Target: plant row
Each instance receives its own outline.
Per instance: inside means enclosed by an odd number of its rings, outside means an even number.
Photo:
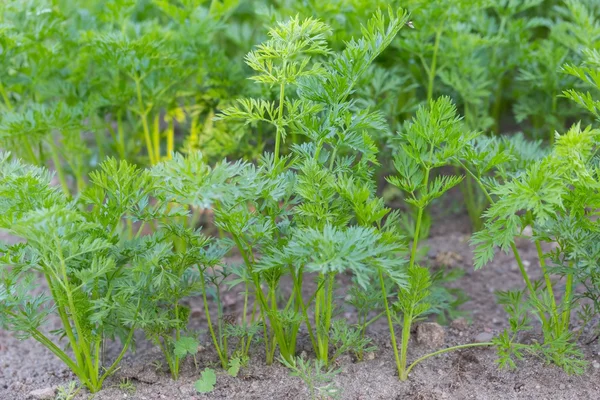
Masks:
[[[461,116],[451,97],[429,95],[412,117],[391,134],[387,110],[374,104],[362,85],[377,67],[376,61],[386,48],[397,45],[398,32],[415,28],[406,11],[389,9],[386,13],[377,10],[361,28],[359,37],[348,39],[341,50],[328,43],[333,28],[318,19],[293,17],[273,25],[266,40],[244,57],[258,89],[249,89],[254,96],[230,101],[211,117],[228,127],[238,124],[273,136],[273,151],[264,151],[251,161],[214,161],[198,150],[174,153],[175,119],[164,119],[166,104],[144,105],[143,85],[182,74],[169,69],[157,42],[152,52],[158,70],[140,79],[147,62],[121,43],[101,57],[123,57],[137,65],[132,76],[117,70],[119,62],[106,63],[107,71],[119,75],[114,87],[101,83],[111,95],[123,95],[128,107],[134,106],[137,122],[148,144],[145,152],[153,165],[144,169],[124,159],[108,158],[85,178],[78,175],[76,196],[61,171],[65,159],[53,157],[61,188],[52,183],[53,175],[34,159],[59,147],[31,143],[32,157],[20,160],[5,152],[0,157],[0,228],[21,241],[0,246],[0,327],[40,342],[63,361],[92,393],[99,390],[133,344],[138,330],[161,349],[173,378],[177,380],[182,360],[196,356],[200,335],[187,329],[190,321],[189,299],[201,297],[210,340],[221,366],[235,374],[252,357],[264,357],[268,365],[278,360],[300,375],[308,366],[297,354],[299,336],[309,337],[316,368],[330,368],[338,356],[349,352],[359,359],[375,348],[366,331],[377,318],[386,318],[399,378],[405,381],[416,363],[439,353],[470,346],[496,346],[501,365],[515,367],[517,360],[529,352],[572,373],[583,373],[586,364],[571,325],[575,312],[587,323],[593,321],[600,308],[597,265],[598,243],[598,130],[578,124],[557,131],[550,149],[519,136],[486,136],[481,126]],[[497,247],[513,254],[523,278],[524,289],[501,293],[499,297],[509,316],[509,328],[490,343],[477,343],[442,349],[409,363],[410,328],[421,319],[452,310],[453,295],[423,262],[419,246],[430,222],[427,209],[450,189],[459,185],[485,198],[482,224],[473,236],[476,269],[492,261]],[[600,54],[592,46],[584,52],[585,62],[565,65],[561,73],[597,90],[600,85]],[[402,194],[407,211],[390,209],[378,193],[376,169],[391,154],[393,171],[385,179]],[[25,141],[14,152],[29,151],[27,142],[38,134],[81,134],[83,126],[68,127],[49,123],[28,131],[18,124],[7,130]],[[534,281],[523,262],[514,240],[524,237],[536,247],[542,278]],[[337,289],[342,275],[351,277],[347,300],[356,310],[357,322],[339,318]],[[599,101],[578,86],[563,93],[598,120]],[[38,116],[61,117],[66,124],[77,120],[62,107],[43,106],[41,115],[32,110],[25,124],[39,124]],[[519,333],[532,327],[531,319],[539,320],[544,341],[526,345],[518,342]],[[237,292],[244,303],[240,315],[226,315],[223,300],[227,291]],[[115,138],[127,131],[116,113],[102,122]],[[219,235],[207,235],[198,228],[201,219],[210,213]],[[107,343],[116,341],[122,345],[117,358],[105,357]],[[215,375],[205,371],[198,387],[207,391]],[[60,329],[49,332],[44,326],[50,317],[60,319]],[[125,87],[138,91],[138,103],[131,103]],[[156,1],[175,16],[182,9]],[[185,102],[166,91],[162,95],[178,104]],[[156,146],[154,139],[166,138],[166,148]],[[385,135],[385,150],[379,154],[380,136]],[[77,148],[61,148],[79,158]],[[168,121],[166,137],[161,132],[163,122]],[[45,291],[37,290],[42,275]],[[191,15],[182,14],[181,27]],[[106,44],[96,40],[94,51]],[[507,2],[506,9],[522,3]]]

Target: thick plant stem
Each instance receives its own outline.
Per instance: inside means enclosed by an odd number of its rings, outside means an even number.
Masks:
[[[402,375],[401,361],[399,356],[398,349],[393,322],[389,305],[388,303],[387,294],[385,287],[384,279],[382,269],[379,270],[379,275],[381,287],[386,315],[390,332],[390,337],[394,354],[399,377]]]
[[[410,339],[410,334],[412,323],[412,313],[405,313],[403,317],[402,337],[400,357],[400,374],[399,376],[401,381],[405,381],[408,376],[408,370],[406,370],[407,359],[408,343]]]
[[[471,221],[472,226],[474,231],[478,231],[482,228],[481,211],[476,200],[476,193],[472,183],[472,177],[466,177],[465,182],[465,190],[463,193],[467,198],[465,202],[467,206],[467,210]]]
[[[413,268],[416,260],[419,239],[424,210],[424,206],[420,206],[417,212],[417,216],[415,225],[415,229],[412,247],[410,257],[409,268]],[[425,190],[427,190],[430,172],[430,168],[427,168],[425,173],[424,180],[424,184]]]
[[[333,297],[335,273],[331,273],[322,277],[327,281],[323,288],[324,292],[321,297],[323,311],[324,317],[323,315],[322,327],[317,326],[317,334],[319,337],[320,348],[319,349],[320,358],[327,366],[329,363],[329,333],[333,308]],[[317,299],[319,299],[318,295]]]
[[[93,359],[90,352],[89,345],[85,339],[86,336],[79,320],[76,315],[72,315],[72,319],[74,324],[77,335],[78,342],[77,343],[83,354],[86,368],[87,368],[91,383],[93,386],[97,386],[98,372],[94,367]],[[63,256],[62,247],[59,240],[55,237],[54,243],[55,242],[60,263],[62,277],[64,284],[64,290],[70,310],[78,310],[76,308],[67,273],[67,268],[65,260]]]

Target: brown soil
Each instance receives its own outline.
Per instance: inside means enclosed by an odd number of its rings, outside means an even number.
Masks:
[[[342,389],[342,399],[537,399],[600,399],[600,369],[593,368],[592,363],[600,360],[598,340],[586,345],[583,334],[581,346],[590,365],[583,376],[569,376],[555,366],[542,364],[538,359],[528,358],[520,362],[516,371],[499,370],[495,362],[496,358],[494,350],[489,348],[478,348],[447,353],[430,359],[414,368],[408,382],[400,382],[396,376],[394,360],[385,320],[381,319],[370,327],[369,334],[379,347],[374,359],[357,363],[348,358],[342,358],[340,364],[341,372],[335,377],[335,384]],[[105,389],[94,396],[82,392],[77,398],[102,400],[123,399],[153,400],[164,399],[309,399],[304,383],[298,378],[289,376],[288,370],[279,365],[266,366],[258,345],[249,366],[241,371],[237,379],[219,371],[215,391],[206,395],[197,394],[192,386],[199,375],[190,359],[183,365],[180,380],[173,382],[164,368],[157,370],[153,362],[163,359],[160,352],[140,336],[136,354],[127,354],[120,370],[106,382]],[[484,332],[499,333],[506,324],[506,316],[496,302],[494,291],[522,286],[522,280],[511,256],[500,253],[491,264],[479,271],[472,271],[471,254],[468,244],[468,220],[454,216],[431,232],[428,256],[432,263],[447,261],[448,264],[457,264],[465,268],[465,276],[453,285],[463,289],[471,299],[463,307],[473,322],[462,330],[446,327],[445,346],[468,343],[478,334]],[[27,399],[29,391],[66,384],[75,378],[50,352],[33,340],[20,341],[7,332],[0,331],[0,400]],[[206,335],[202,335],[206,349],[198,357],[199,367],[216,366],[217,358]],[[537,267],[534,249],[521,243],[522,257],[529,262],[532,273]],[[431,351],[411,339],[409,359],[413,359]],[[118,386],[126,378],[135,386],[135,391],[128,391]],[[235,299],[231,299],[227,312],[235,313],[240,304]],[[204,321],[199,316],[193,320],[194,329],[202,329]],[[300,343],[299,348],[308,350],[308,343]],[[202,305],[194,300],[192,306],[198,309]]]

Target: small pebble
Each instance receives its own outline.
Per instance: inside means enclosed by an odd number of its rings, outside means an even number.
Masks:
[[[29,393],[28,398],[28,399],[37,400],[52,400],[55,398],[56,394],[56,388],[52,387],[48,388],[47,388],[36,390],[35,390]]]
[[[564,390],[566,389],[566,385],[564,384],[560,384],[559,387],[560,390]]]
[[[494,336],[492,333],[488,332],[483,332],[479,334],[473,340],[478,343],[483,343],[488,342],[492,340]]]
[[[595,360],[592,364],[593,367],[597,369],[600,368],[600,363],[596,361]]]

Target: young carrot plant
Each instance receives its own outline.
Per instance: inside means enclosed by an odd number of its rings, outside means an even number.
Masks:
[[[398,288],[398,301],[389,305],[382,275],[381,279],[382,293],[399,376],[400,380],[406,380],[411,369],[419,362],[431,356],[458,348],[481,345],[490,345],[490,343],[475,344],[459,346],[442,350],[420,358],[407,367],[408,346],[413,323],[428,313],[431,309],[430,298],[431,276],[428,269],[417,264],[420,226],[426,208],[434,199],[438,198],[461,181],[462,177],[451,175],[439,175],[434,178],[435,169],[448,165],[478,134],[467,131],[457,115],[455,107],[447,96],[429,102],[428,107],[420,107],[415,118],[406,125],[397,142],[398,150],[394,163],[398,175],[387,178],[389,182],[403,190],[407,195],[406,201],[417,209],[415,233],[411,247],[407,272],[408,285]],[[396,311],[402,314],[402,337],[398,352],[394,323]]]
[[[378,11],[363,29],[363,39],[349,41],[346,49],[322,63],[315,63],[313,58],[330,55],[325,38],[330,28],[317,20],[293,18],[269,31],[270,39],[247,56],[247,63],[257,72],[256,81],[278,87],[278,100],[245,99],[222,112],[225,118],[242,120],[249,124],[268,123],[275,127],[275,151],[260,158],[257,165],[223,163],[211,170],[198,159],[178,159],[178,166],[167,162],[165,178],[176,202],[204,207],[214,205],[216,225],[227,234],[244,261],[245,271],[237,274],[244,287],[244,305],[252,295],[255,305],[249,318],[245,307],[242,315],[243,325],[261,320],[267,362],[273,362],[278,348],[281,357],[289,362],[294,358],[299,327],[305,324],[317,357],[326,364],[330,363],[330,333],[333,323],[336,274],[348,270],[363,287],[370,278],[370,268],[386,268],[395,272],[403,262],[393,254],[401,249],[395,231],[381,221],[389,211],[373,193],[374,187],[368,167],[374,162],[375,149],[368,131],[385,128],[380,114],[358,108],[351,98],[356,83],[376,57],[383,51],[406,22],[406,13],[389,11],[389,21]],[[282,144],[288,135],[294,133],[308,138],[309,142],[292,148],[292,155],[282,155]],[[294,285],[283,304],[279,301],[281,277],[288,274]],[[316,290],[308,299],[304,299],[304,282],[309,272],[316,277]],[[182,185],[178,175],[197,182],[195,186]],[[193,191],[187,187],[211,187],[209,194]],[[297,90],[298,99],[287,97],[293,87]],[[206,171],[198,178],[189,175],[197,170]]]
[[[138,327],[146,332],[146,336],[162,350],[174,380],[178,379],[181,360],[190,355],[194,357],[198,350],[199,343],[197,338],[186,333],[190,310],[182,304],[182,299],[203,291],[195,268],[206,269],[220,262],[220,258],[213,257],[208,250],[209,239],[196,230],[190,229],[177,224],[167,222],[162,224],[158,232],[141,239],[135,256],[139,263],[145,265],[148,282],[148,289],[141,305]]]
[[[1,206],[0,228],[23,240],[15,245],[3,245],[1,251],[0,322],[4,328],[15,332],[23,339],[31,337],[45,346],[67,365],[85,386],[92,392],[98,391],[106,378],[112,374],[132,342],[134,332],[139,325],[146,295],[152,283],[146,259],[135,257],[145,243],[138,239],[144,227],[155,219],[178,215],[178,210],[167,210],[165,203],[158,201],[153,207],[148,203],[156,184],[149,173],[124,162],[109,160],[91,178],[93,183],[77,200],[71,200],[49,183],[52,175],[43,169],[10,160],[6,152],[0,158],[0,190],[3,200]],[[102,358],[103,341],[117,338],[121,341],[122,349],[112,364]],[[50,315],[55,315],[61,320],[61,328],[47,334],[44,324]],[[46,290],[39,294],[32,292],[38,273],[45,279]],[[66,339],[72,355],[51,338],[51,334]]]
[[[511,330],[506,332],[494,341],[499,346],[502,365],[514,365],[511,356],[520,357],[522,348],[527,348],[570,373],[581,373],[585,364],[582,354],[574,341],[573,333],[570,329],[572,311],[577,305],[574,301],[575,267],[580,258],[570,259],[567,255],[573,251],[574,232],[584,232],[584,228],[594,216],[597,199],[595,192],[596,183],[592,166],[596,151],[594,143],[599,131],[574,125],[566,134],[557,134],[552,152],[543,158],[530,163],[523,172],[508,178],[505,182],[476,179],[491,204],[485,214],[486,222],[484,229],[474,235],[472,240],[475,247],[475,265],[478,269],[493,259],[496,245],[505,251],[512,250],[527,289],[502,294],[501,298],[511,318]],[[541,281],[532,281],[514,241],[528,225],[533,233],[529,239],[535,246],[542,275]],[[529,326],[524,316],[533,312],[541,323],[544,343],[533,348],[515,343],[517,332]],[[560,286],[552,277],[556,270],[565,278],[564,293],[559,293]],[[549,251],[544,250],[544,243],[556,243],[557,247]],[[517,304],[527,298],[525,305]]]

